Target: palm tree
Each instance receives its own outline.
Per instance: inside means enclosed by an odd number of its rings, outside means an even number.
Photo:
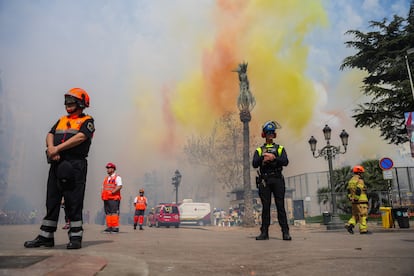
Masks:
[[[320,188],[317,190],[318,204],[322,204],[325,205],[331,200],[329,199],[330,191],[331,191],[329,187],[322,187],[324,188]]]
[[[379,166],[378,160],[373,160],[367,160],[362,162],[361,165],[365,168],[365,172],[363,178],[368,190],[367,193],[369,199],[371,203],[370,214],[377,214],[379,210],[381,204],[378,193],[380,192],[387,191],[388,187],[387,180],[383,180],[381,168]],[[339,169],[334,170],[333,175],[336,198],[337,208],[342,211],[346,213],[351,213],[351,205],[346,197],[347,191],[348,182],[351,178],[353,174],[351,166],[346,166]],[[319,192],[318,195],[319,198]]]
[[[350,166],[346,166],[339,169],[334,170],[333,174],[335,191],[337,206],[337,208],[341,210],[346,213],[352,212],[351,211],[351,205],[348,200],[346,196],[347,192],[347,185],[349,180],[352,176],[352,171]]]
[[[352,176],[352,171],[350,166],[346,166],[339,169],[334,170],[333,173],[333,177],[335,182],[334,185],[335,189],[335,193],[341,193],[346,192],[347,188],[347,184],[349,180]]]
[[[361,165],[365,168],[365,172],[363,176],[364,181],[367,188],[367,194],[369,199],[371,203],[370,213],[378,213],[381,203],[379,200],[378,192],[388,191],[388,184],[387,180],[383,179],[383,176],[381,168],[380,169],[378,160],[368,160],[361,163]]]
[[[378,193],[383,192],[388,190],[388,181],[383,179],[382,172],[378,160],[366,160],[360,164],[366,169],[363,177],[365,184],[367,187],[367,194],[371,204],[370,213],[378,213],[381,202]],[[333,171],[334,186],[337,204],[337,208],[345,213],[351,213],[351,205],[346,196],[347,192],[347,185],[353,174],[351,166],[346,166]],[[329,196],[330,194],[330,187],[319,188],[317,192],[318,200],[318,204],[327,204],[330,200]]]

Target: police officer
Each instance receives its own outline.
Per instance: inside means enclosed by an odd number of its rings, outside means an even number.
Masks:
[[[368,234],[367,227],[368,203],[368,198],[366,192],[366,187],[362,178],[363,174],[365,171],[364,167],[359,165],[355,165],[353,169],[354,176],[349,180],[347,188],[348,193],[347,196],[352,204],[352,215],[345,227],[350,234],[354,234],[353,229],[358,222],[360,234]]]
[[[282,173],[282,167],[288,165],[288,158],[284,147],[273,142],[276,137],[276,129],[281,127],[280,125],[274,121],[267,121],[262,128],[262,137],[266,139],[265,143],[254,152],[252,164],[254,168],[259,168],[259,176],[256,182],[258,187],[260,197],[262,204],[262,222],[260,235],[256,237],[256,240],[268,240],[269,238],[268,230],[270,223],[270,211],[272,195],[274,195],[277,212],[278,221],[282,231],[283,240],[291,240],[284,203],[285,191],[285,182]]]
[[[94,124],[94,120],[91,116],[84,114],[84,108],[89,107],[90,99],[88,94],[83,88],[71,88],[64,96],[64,102],[68,115],[62,116],[52,128],[47,135],[46,140],[46,154],[50,166],[47,184],[46,209],[46,214],[42,222],[40,229],[40,234],[33,240],[27,241],[23,244],[26,248],[41,247],[39,246],[54,247],[54,233],[57,229],[62,197],[64,198],[68,218],[70,221],[70,227],[68,232],[69,242],[66,249],[77,249],[81,248],[82,237],[83,233],[82,217],[87,171],[87,158],[95,129]]]

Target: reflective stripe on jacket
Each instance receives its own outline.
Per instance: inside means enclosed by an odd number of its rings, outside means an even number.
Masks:
[[[355,203],[367,203],[368,201],[367,195],[366,192],[366,187],[363,180],[361,179],[359,175],[354,175],[350,180],[348,183],[348,188],[347,186],[348,192],[348,198]]]
[[[260,157],[261,156],[262,156],[264,152],[268,152],[269,150],[270,149],[275,148],[275,144],[267,144],[261,147],[259,147],[256,149]],[[278,156],[281,156],[283,150],[283,146],[279,145],[276,146],[278,146],[277,151]]]
[[[134,199],[136,200],[135,203],[135,209],[138,210],[145,210],[147,205],[147,200],[145,196],[138,196]]]
[[[66,115],[61,117],[59,120],[52,128],[49,132],[54,135],[53,143],[56,146],[68,140],[72,137],[81,132],[85,134],[88,139],[87,139],[78,145],[60,152],[61,159],[66,160],[82,159],[87,157],[91,143],[91,140],[93,136],[94,130],[93,118],[88,115],[81,114],[80,116],[75,117],[71,117]]]
[[[116,187],[117,185],[116,180],[118,175],[116,174],[112,175],[114,176],[109,176],[104,179],[103,183],[102,194],[101,193],[102,200],[121,200],[121,195],[120,191],[118,191],[114,194],[112,194],[112,192]]]
[[[69,116],[65,115],[60,118],[58,123],[56,127],[55,134],[72,134],[69,136],[72,136],[78,133],[81,127],[86,120],[91,119],[92,119],[92,117],[88,115],[81,116],[76,118],[70,118]],[[66,137],[69,138],[71,137]]]

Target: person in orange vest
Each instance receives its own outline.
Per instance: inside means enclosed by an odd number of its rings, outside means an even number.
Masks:
[[[46,202],[46,214],[42,221],[40,228],[40,233],[34,240],[26,241],[23,247],[30,248],[43,246],[48,247],[54,247],[54,233],[57,229],[62,197],[64,198],[68,219],[70,222],[68,234],[69,238],[67,249],[77,249],[81,248],[83,229],[82,215],[87,174],[87,158],[95,129],[94,120],[91,116],[85,114],[84,109],[90,106],[90,99],[88,94],[83,88],[73,88],[64,94],[64,103],[67,114],[61,117],[53,126],[46,137],[46,154],[47,160],[50,166],[47,183]]]
[[[119,175],[115,173],[116,169],[116,165],[112,163],[107,163],[106,167],[108,176],[104,179],[102,188],[101,197],[104,202],[104,209],[106,216],[106,223],[107,227],[104,231],[104,233],[119,233],[119,212],[121,197],[122,179]]]
[[[134,202],[135,207],[134,224],[134,230],[136,230],[137,225],[139,222],[139,230],[143,230],[144,216],[147,205],[147,199],[144,195],[144,189],[141,188],[139,191],[139,195],[135,197]]]

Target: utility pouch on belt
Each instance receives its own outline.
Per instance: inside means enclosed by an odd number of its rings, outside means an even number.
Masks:
[[[263,182],[263,178],[259,171],[257,171],[258,176],[257,174],[256,179],[256,186],[259,190],[259,187],[263,187],[264,186]]]
[[[65,160],[62,160],[57,166],[57,171],[56,173],[60,183],[62,189],[65,190],[69,190],[71,189],[73,185],[74,175],[74,169],[72,165],[69,161]]]

